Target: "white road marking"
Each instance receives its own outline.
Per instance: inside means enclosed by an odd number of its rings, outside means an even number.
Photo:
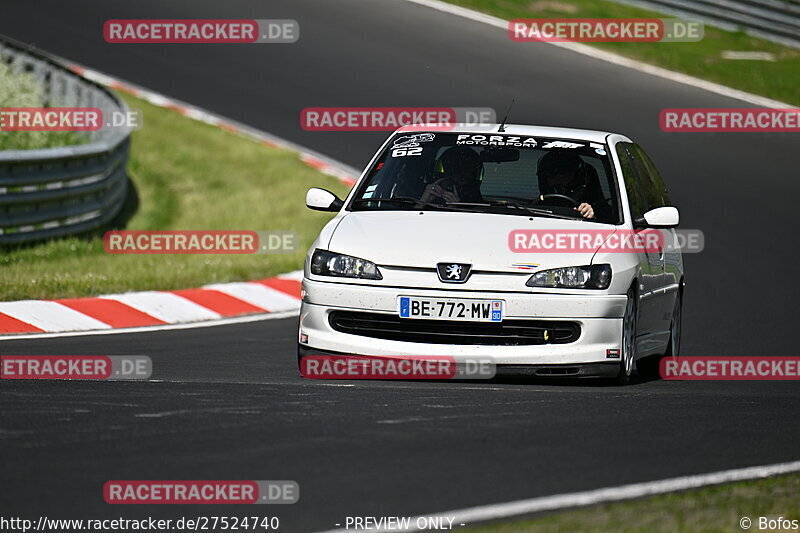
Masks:
[[[566,49],[600,60],[629,68],[676,82],[695,87],[717,94],[766,108],[792,108],[796,106],[749,93],[687,75],[638,61],[580,43],[568,42],[548,43]],[[506,20],[466,8],[447,3],[440,0],[406,0],[406,1],[479,22],[507,30],[509,24]]]
[[[216,290],[224,293],[255,306],[270,311],[283,311],[300,308],[300,300],[285,293],[264,285],[252,282],[235,282],[229,283],[205,285],[203,288]]]
[[[0,312],[21,321],[46,331],[53,331],[57,332],[64,331],[80,330],[109,329],[109,325],[58,303],[50,301],[23,300],[21,301],[0,303]]]
[[[430,517],[439,517],[453,519],[453,523],[472,525],[476,523],[544,512],[591,505],[614,502],[733,482],[757,479],[800,471],[800,461],[782,463],[729,470],[612,487],[519,500],[505,503],[485,505],[443,512],[437,512],[410,518],[408,529],[370,529],[375,532],[414,532],[423,530],[415,526],[417,518]],[[345,529],[336,529],[324,533],[338,533],[348,531]]]
[[[300,310],[252,315],[189,323],[177,324],[170,324],[120,329],[108,329],[92,331],[71,331],[60,333],[40,333],[17,335],[0,335],[0,341],[8,341],[34,339],[32,340],[79,336],[107,335],[164,331],[211,327],[253,322],[274,319],[280,319],[298,316]]]
[[[209,320],[222,317],[218,313],[180,296],[172,293],[155,291],[145,291],[103,296],[102,299],[115,300],[165,322],[171,323]]]
[[[183,414],[191,413],[194,411],[185,409],[181,410],[170,411],[155,413],[141,413],[133,415],[136,418],[162,418],[168,416],[180,415]]]
[[[286,279],[298,281],[302,281],[304,276],[303,270],[297,270],[295,271],[289,272],[278,276],[279,279]]]

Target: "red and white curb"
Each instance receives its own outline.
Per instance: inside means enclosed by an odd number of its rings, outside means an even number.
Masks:
[[[27,300],[11,302],[0,302],[0,334],[49,333],[135,328],[207,321],[253,314],[289,312],[298,312],[300,305],[302,270],[257,281],[211,284],[198,289],[135,292],[86,298],[51,300]]]
[[[303,163],[325,174],[335,177],[342,183],[349,186],[354,185],[359,175],[358,171],[354,168],[284,139],[191,105],[80,65],[58,58],[65,66],[75,73],[99,84],[144,100],[155,106],[172,110],[187,117],[219,128],[225,131],[251,138],[267,146],[296,152]]]
[[[214,284],[197,289],[135,292],[86,298],[0,302],[0,335],[4,338],[16,338],[20,335],[87,331],[100,332],[119,329],[157,327],[178,324],[205,323],[223,323],[225,319],[247,315],[280,314],[294,314],[299,310],[302,270],[258,281]],[[173,110],[182,115],[236,134],[253,139],[267,146],[296,152],[305,164],[350,186],[354,185],[359,175],[357,170],[325,156],[273,135],[102,73],[54,56],[75,73],[100,84],[145,100],[156,106]]]

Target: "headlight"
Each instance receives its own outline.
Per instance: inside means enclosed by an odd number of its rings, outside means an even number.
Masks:
[[[313,254],[311,261],[310,270],[312,274],[319,275],[335,276],[378,280],[382,279],[382,275],[374,263],[355,257],[317,249]]]
[[[545,270],[535,274],[527,281],[526,286],[533,287],[573,288],[586,289],[606,289],[609,287],[612,275],[611,265],[605,264],[575,267],[568,267]]]

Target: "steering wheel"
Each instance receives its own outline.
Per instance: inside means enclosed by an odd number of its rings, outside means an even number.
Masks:
[[[539,203],[543,200],[548,199],[557,199],[565,201],[571,203],[570,207],[577,207],[581,203],[573,198],[567,195],[555,193],[551,193],[542,195],[538,198],[533,199],[529,204],[531,204],[535,202]]]

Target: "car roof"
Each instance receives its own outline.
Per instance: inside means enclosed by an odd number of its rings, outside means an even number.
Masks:
[[[464,133],[490,135],[496,134],[537,136],[551,138],[559,138],[583,140],[600,143],[605,143],[607,137],[614,133],[603,131],[543,126],[511,124],[506,124],[503,132],[497,132],[501,124],[483,124],[475,126],[469,125],[455,124],[453,128],[444,130],[441,125],[430,124],[409,126],[398,129],[395,133],[416,131],[420,132],[429,131],[447,133]]]

